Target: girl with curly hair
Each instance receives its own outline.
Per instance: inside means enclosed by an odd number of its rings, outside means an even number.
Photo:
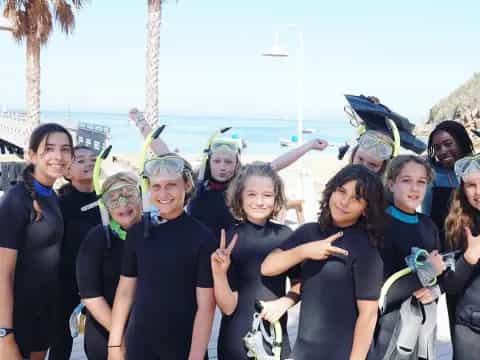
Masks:
[[[377,317],[378,301],[383,275],[382,261],[376,247],[381,243],[382,235],[381,225],[384,215],[384,204],[383,187],[379,177],[362,165],[349,165],[338,172],[326,185],[320,207],[318,222],[306,224],[300,227],[277,249],[270,253],[263,263],[261,268],[262,274],[269,276],[277,276],[300,264],[301,295],[302,301],[300,315],[298,337],[291,356],[297,360],[312,359],[365,359],[373,337]]]

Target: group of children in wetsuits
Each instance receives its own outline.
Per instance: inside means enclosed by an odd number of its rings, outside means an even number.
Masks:
[[[480,348],[480,266],[480,158],[473,155],[473,145],[465,129],[454,121],[439,123],[429,137],[427,159],[411,155],[394,156],[394,144],[390,137],[371,129],[360,136],[348,165],[335,174],[324,187],[317,222],[302,225],[294,231],[273,221],[286,202],[283,182],[277,173],[310,150],[322,150],[328,145],[322,140],[314,140],[267,163],[241,164],[238,143],[221,137],[211,142],[203,175],[197,180],[190,164],[178,154],[163,152],[144,162],[141,177],[146,180],[148,190],[142,194],[155,209],[154,216],[142,220],[142,199],[139,193],[139,176],[125,171],[104,179],[100,199],[108,212],[109,224],[102,224],[92,183],[95,154],[86,147],[74,148],[70,134],[58,124],[42,124],[32,132],[28,150],[29,162],[21,182],[5,193],[0,202],[0,224],[4,230],[0,243],[0,359],[44,359],[49,348],[49,359],[69,359],[71,348],[68,321],[71,312],[80,301],[87,307],[85,349],[88,359],[205,359],[216,306],[223,312],[217,348],[218,359],[247,359],[242,339],[251,327],[255,301],[262,300],[262,319],[271,323],[279,321],[284,334],[281,349],[281,359],[394,359],[399,329],[405,306],[414,301],[422,308],[432,309],[442,291],[447,293],[455,360],[477,359]],[[404,260],[414,248],[425,250],[431,278],[411,273],[406,299],[379,313],[379,300],[385,279],[406,267]],[[288,309],[301,301],[297,340],[291,349],[286,326]],[[425,348],[418,340],[411,358],[435,359],[434,330],[425,335]],[[455,266],[448,270],[441,252],[456,251]],[[52,188],[54,182],[63,176],[70,181],[57,195]]]

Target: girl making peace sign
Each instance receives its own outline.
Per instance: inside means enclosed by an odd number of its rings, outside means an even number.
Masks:
[[[242,340],[250,328],[256,299],[264,301],[264,317],[271,322],[280,320],[285,336],[282,351],[282,360],[289,355],[290,347],[286,330],[287,316],[281,316],[298,301],[299,285],[293,286],[290,293],[286,294],[286,274],[268,278],[262,277],[260,271],[261,263],[270,251],[280,246],[292,232],[287,226],[271,222],[271,218],[277,214],[285,202],[282,180],[269,164],[259,162],[243,166],[229,187],[227,193],[227,200],[233,214],[241,223],[226,233],[223,229],[221,233],[220,247],[211,255],[211,264],[214,282],[215,299],[223,314],[218,343],[218,360],[239,360],[248,359]],[[226,239],[231,239],[227,244]]]

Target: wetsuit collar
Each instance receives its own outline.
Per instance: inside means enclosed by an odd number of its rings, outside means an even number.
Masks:
[[[206,182],[206,187],[211,190],[219,191],[223,191],[224,190],[228,187],[229,181],[225,182],[218,182],[211,179]]]
[[[418,213],[412,214],[407,213],[392,205],[391,205],[387,207],[386,212],[388,214],[394,218],[402,222],[409,224],[417,224],[419,221]]]
[[[40,196],[48,197],[52,195],[54,193],[52,187],[46,186],[37,181],[38,180],[33,179],[32,183],[35,190],[37,194],[42,195]]]

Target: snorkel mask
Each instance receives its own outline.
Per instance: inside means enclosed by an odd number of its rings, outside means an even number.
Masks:
[[[203,151],[203,155],[199,170],[198,180],[201,182],[205,180],[206,170],[208,164],[208,160],[211,153],[211,147],[214,141],[221,134],[225,133],[231,129],[231,127],[226,127],[215,131],[210,137],[208,140],[206,145]]]
[[[393,157],[394,149],[393,143],[387,140],[383,135],[371,130],[368,130],[361,135],[358,140],[358,147],[367,152],[373,156],[381,160],[385,161],[390,159]]]
[[[459,181],[464,180],[468,177],[475,172],[480,172],[480,154],[476,154],[476,155],[464,157],[456,161],[454,165],[454,171]]]
[[[263,306],[260,301],[256,300],[255,307],[256,311],[253,316],[253,322],[250,331],[244,336],[243,341],[247,351],[247,356],[256,360],[280,360],[282,347],[282,330],[279,320],[269,326],[269,330],[265,329],[264,321],[261,317],[261,313],[263,310]]]

